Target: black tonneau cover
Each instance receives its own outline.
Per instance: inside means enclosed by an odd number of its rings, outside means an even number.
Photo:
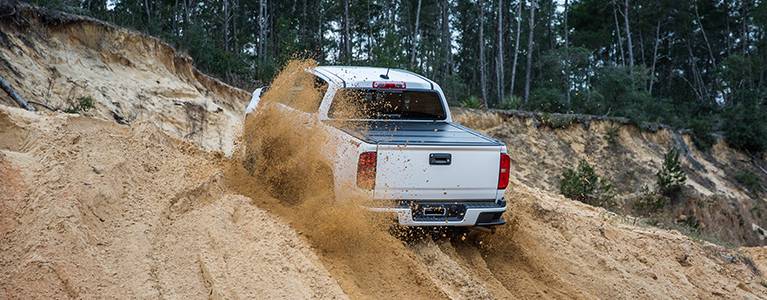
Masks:
[[[478,133],[461,125],[445,122],[410,122],[388,121],[346,121],[333,123],[333,125],[343,131],[369,144],[394,145],[428,145],[451,146],[498,146],[502,145],[498,141],[485,137]]]

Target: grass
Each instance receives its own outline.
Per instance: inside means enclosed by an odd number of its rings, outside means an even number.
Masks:
[[[730,242],[724,241],[716,237],[703,233],[700,229],[695,226],[690,226],[690,220],[681,224],[672,224],[664,226],[667,229],[676,230],[685,235],[696,241],[701,242],[705,241],[717,245],[721,246],[728,249],[736,249],[738,246]]]

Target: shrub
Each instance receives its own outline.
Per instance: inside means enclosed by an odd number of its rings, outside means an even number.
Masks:
[[[511,95],[513,96],[507,96],[498,106],[499,109],[509,110],[514,109],[519,109],[521,106],[522,101],[519,97],[515,96]]]
[[[70,113],[75,113],[86,112],[94,107],[94,99],[90,96],[82,96],[84,97],[79,97],[77,103],[74,105],[70,106],[70,108],[65,109],[65,112]]]
[[[477,109],[481,107],[481,103],[479,99],[475,96],[471,96],[460,102],[460,106],[466,108],[468,108]]]
[[[559,89],[549,88],[537,88],[531,92],[529,102],[525,104],[525,109],[532,111],[538,111],[551,113],[568,111],[568,108],[563,97],[562,93]]]
[[[669,203],[669,198],[649,189],[648,187],[644,186],[643,191],[639,197],[633,202],[634,209],[640,212],[645,213],[653,213],[658,211],[662,209]]]
[[[767,150],[767,122],[760,111],[764,111],[758,104],[742,103],[730,108],[725,111],[723,129],[726,140],[729,145],[735,148],[755,153],[759,153]]]
[[[78,98],[79,106],[82,111],[87,111],[93,108],[94,106],[94,99],[89,96],[85,96],[83,97]]]
[[[681,188],[686,181],[686,175],[681,166],[679,159],[679,152],[676,148],[672,148],[665,154],[662,167],[656,175],[657,177],[657,183],[661,194],[670,197],[675,197],[681,189]]]
[[[715,137],[711,133],[713,128],[710,120],[705,118],[695,118],[690,121],[688,125],[689,129],[691,130],[691,134],[693,142],[698,149],[705,151],[709,149],[714,145],[716,141]]]
[[[736,181],[742,185],[750,192],[754,194],[762,193],[764,191],[764,187],[762,186],[761,179],[755,174],[751,172],[746,170],[747,171],[742,171],[738,172],[735,176]]]
[[[573,116],[568,115],[556,114],[556,115],[544,112],[539,117],[541,124],[550,128],[555,129],[565,128],[569,126],[574,123],[575,119]]]
[[[619,127],[617,126],[612,126],[608,128],[604,137],[606,142],[607,142],[610,147],[614,147],[618,145],[619,131]]]
[[[613,208],[615,204],[613,188],[611,183],[597,175],[593,167],[586,162],[582,160],[576,169],[566,169],[561,176],[560,187],[561,194],[568,198],[592,205],[607,208]]]
[[[699,231],[700,229],[700,222],[696,217],[692,215],[690,216],[683,215],[681,216],[676,221],[676,223],[684,226],[695,231]]]

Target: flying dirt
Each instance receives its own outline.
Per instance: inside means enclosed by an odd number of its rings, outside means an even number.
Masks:
[[[625,156],[635,165],[657,163],[656,144],[666,144],[656,135],[635,132],[627,126],[607,120],[587,128],[560,130],[531,126],[532,118],[462,111],[462,122],[504,140],[511,147],[512,169],[508,224],[493,234],[470,238],[403,240],[390,234],[391,219],[362,210],[357,202],[335,201],[328,190],[322,157],[307,139],[323,139],[323,135],[275,110],[265,110],[246,118],[243,111],[250,94],[197,72],[190,59],[157,39],[95,20],[23,7],[19,19],[0,19],[0,74],[26,99],[37,104],[38,112],[23,111],[6,94],[0,96],[0,298],[377,298],[390,297],[423,299],[444,298],[728,298],[767,299],[767,249],[744,231],[735,232],[748,247],[725,247],[645,224],[633,218],[563,198],[553,188],[553,179],[570,157],[536,154],[537,159],[528,159],[522,148],[534,153],[552,145],[565,145],[580,155],[597,159],[604,153],[590,150],[588,139],[604,126],[618,126],[625,150],[646,154]],[[276,78],[265,101],[276,101],[284,90],[280,83],[314,62],[294,60]],[[736,197],[741,192],[718,173],[705,177],[720,183]],[[85,98],[93,100],[93,108],[74,111],[70,109]],[[719,153],[738,154],[718,144]],[[650,176],[639,170],[636,180]]]

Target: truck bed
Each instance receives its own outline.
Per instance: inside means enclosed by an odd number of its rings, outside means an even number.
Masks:
[[[500,142],[483,136],[473,130],[457,124],[446,122],[409,122],[387,121],[348,121],[346,122],[332,124],[337,128],[369,144],[388,145],[415,145],[456,146],[501,146]]]

